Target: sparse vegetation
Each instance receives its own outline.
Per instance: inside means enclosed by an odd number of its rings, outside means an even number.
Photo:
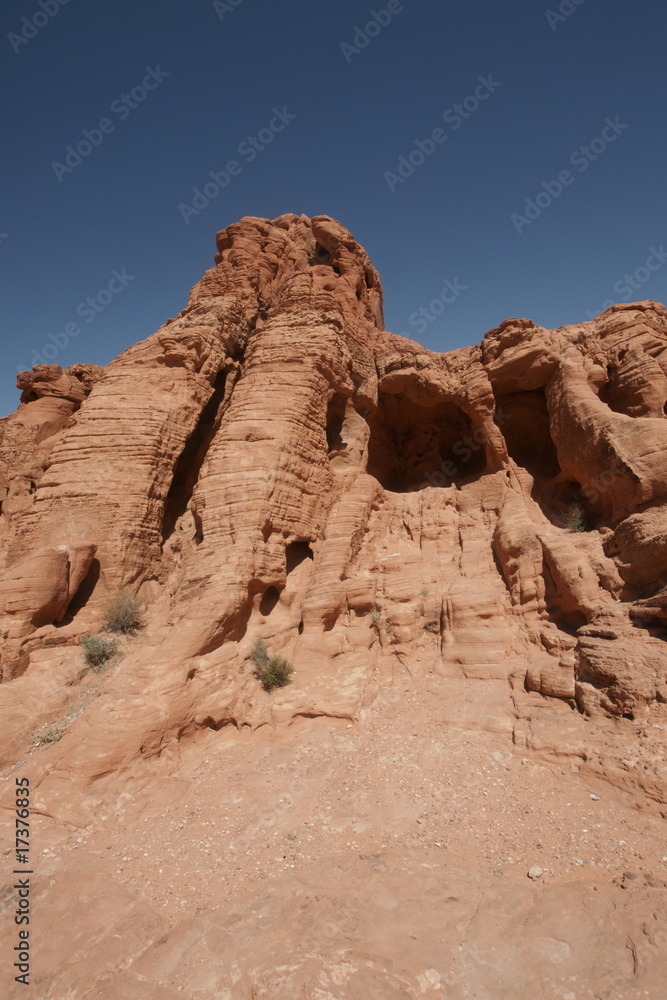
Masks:
[[[95,636],[86,636],[80,641],[84,651],[85,662],[94,669],[98,670],[114,656],[118,650],[118,641],[115,637]]]
[[[259,639],[255,644],[250,657],[255,666],[255,675],[267,692],[275,688],[284,687],[290,683],[294,670],[293,666],[284,658],[278,655],[270,656],[265,643]]]
[[[130,635],[134,634],[143,626],[142,605],[137,596],[127,589],[123,589],[113,597],[109,599],[104,608],[104,627],[106,631]]]
[[[431,632],[437,634],[440,632],[440,622],[436,620],[429,620],[424,623],[424,631]]]
[[[268,649],[265,643],[260,640],[256,640],[250,658],[258,670],[266,666],[269,658]]]
[[[568,510],[563,519],[563,527],[570,532],[584,532],[588,531],[588,525],[586,516],[582,507],[578,503],[574,503],[569,506]]]
[[[387,638],[391,638],[393,634],[393,626],[391,622],[387,620],[377,606],[373,606],[370,613],[370,619],[371,625],[375,630],[378,638],[380,638],[383,626]]]
[[[39,745],[49,745],[59,741],[67,727],[67,722],[63,720],[58,722],[52,722],[44,726],[39,732],[35,734],[34,741]]]

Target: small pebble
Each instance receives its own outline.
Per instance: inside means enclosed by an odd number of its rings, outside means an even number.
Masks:
[[[539,879],[543,874],[543,869],[538,866],[532,866],[529,870],[527,874],[530,879],[535,880]]]
[[[592,793],[590,795],[591,800],[596,801],[600,800],[598,799],[600,798],[596,795]]]

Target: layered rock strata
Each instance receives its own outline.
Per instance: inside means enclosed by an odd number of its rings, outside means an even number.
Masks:
[[[600,745],[606,746],[607,769],[624,788],[641,784],[655,801],[664,801],[667,778],[648,749],[639,771],[623,765],[624,748],[642,725],[664,727],[667,699],[667,310],[653,301],[613,306],[592,321],[548,331],[527,319],[507,319],[474,347],[438,354],[383,329],[381,282],[364,249],[332,218],[286,215],[274,220],[245,218],[218,234],[215,265],[192,290],[184,312],[104,367],[43,365],[19,376],[21,406],[0,423],[2,685],[0,695],[4,761],[16,759],[38,723],[71,705],[86,671],[79,640],[100,630],[105,599],[124,587],[135,591],[146,605],[146,625],[83,713],[34,766],[44,810],[56,811],[62,785],[78,784],[82,803],[68,814],[85,825],[100,785],[178,747],[203,727],[283,725],[302,715],[361,719],[379,693],[399,675],[425,678],[450,724],[491,729],[546,752],[573,752],[602,769]],[[258,638],[295,664],[294,683],[270,695],[259,686],[249,656]]]

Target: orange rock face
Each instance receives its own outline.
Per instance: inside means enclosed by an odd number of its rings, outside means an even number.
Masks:
[[[363,726],[402,685],[420,690],[443,727],[479,731],[549,762],[564,758],[656,813],[667,800],[667,772],[661,759],[667,712],[667,310],[655,301],[613,306],[593,321],[549,331],[525,319],[508,319],[472,347],[438,355],[383,329],[381,282],[365,251],[340,224],[329,218],[286,215],[272,221],[247,217],[218,234],[215,265],[193,289],[183,313],[104,367],[42,365],[19,375],[21,406],[0,423],[0,631],[1,637],[0,750],[5,768],[26,755],[36,728],[76,705],[90,680],[79,642],[102,629],[105,602],[121,588],[136,592],[145,607],[145,629],[124,641],[121,658],[74,713],[58,743],[29,755],[28,769],[38,812],[88,829],[102,805],[167,761],[177,770],[183,750],[225,729],[283,727],[319,716]],[[268,694],[257,682],[250,654],[259,639],[296,668],[290,685]],[[435,996],[449,979],[425,955],[412,992],[374,992],[374,983],[312,996]],[[305,982],[297,976],[284,993],[202,992],[204,998],[296,995]],[[394,889],[414,863],[400,856],[389,865]],[[559,907],[557,892],[543,902],[547,924]],[[529,907],[523,887],[516,897],[516,914]],[[363,896],[364,918],[370,919],[370,880]],[[358,875],[350,864],[341,876],[353,883]],[[149,948],[141,969],[158,961]]]

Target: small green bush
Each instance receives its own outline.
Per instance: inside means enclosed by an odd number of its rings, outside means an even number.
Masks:
[[[563,517],[563,527],[567,530],[573,532],[584,532],[588,531],[587,519],[583,509],[578,503],[574,503],[569,506],[567,514]]]
[[[293,666],[285,659],[280,656],[274,656],[269,658],[265,668],[260,672],[259,677],[260,681],[265,690],[269,691],[275,688],[287,686],[291,681],[294,670]]]
[[[258,639],[251,654],[251,659],[255,666],[255,675],[266,691],[270,691],[276,688],[287,686],[290,682],[294,671],[293,667],[287,660],[280,656],[269,656],[267,645]]]
[[[86,663],[93,668],[99,668],[116,654],[119,641],[115,638],[100,636],[86,636],[81,640],[81,644],[84,650],[84,655]]]
[[[104,609],[104,629],[107,631],[130,635],[135,633],[143,626],[142,607],[138,597],[129,590],[124,589],[108,600]]]

